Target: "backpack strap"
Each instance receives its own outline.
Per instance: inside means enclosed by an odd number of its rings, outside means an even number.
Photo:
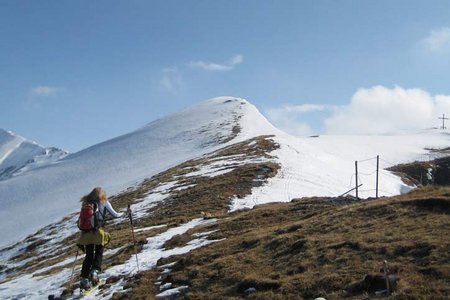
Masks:
[[[98,208],[98,203],[94,201],[89,203],[92,203],[94,208],[93,207],[94,212],[93,217],[94,215],[94,225],[92,230],[93,232],[97,230],[100,226],[99,225],[98,214],[97,216]]]
[[[101,219],[101,224],[98,224],[98,227],[104,227],[105,223],[106,209],[106,207],[104,207],[103,212],[98,209],[98,205],[96,208],[95,214],[97,219],[97,223],[99,223],[97,212],[100,215]]]

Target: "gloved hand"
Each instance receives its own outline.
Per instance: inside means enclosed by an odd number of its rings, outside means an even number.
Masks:
[[[130,206],[128,206],[127,211],[122,214],[123,219],[124,218],[128,218],[131,214],[132,212]]]

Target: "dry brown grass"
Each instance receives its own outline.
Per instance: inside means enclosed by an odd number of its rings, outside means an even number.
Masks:
[[[446,299],[450,292],[450,241],[447,236],[450,223],[450,188],[423,188],[402,196],[369,201],[356,202],[338,199],[298,199],[291,203],[262,205],[253,210],[234,213],[228,218],[220,220],[218,225],[219,231],[212,234],[211,238],[226,238],[226,240],[192,252],[188,255],[160,260],[160,264],[177,261],[172,274],[166,281],[179,285],[190,285],[189,291],[179,298],[188,299],[310,299],[321,296],[330,299],[366,299],[370,297],[363,280],[365,275],[374,276],[379,275],[383,260],[387,258],[399,279],[398,288],[390,299]],[[133,292],[143,295],[147,288],[137,282]],[[256,288],[257,292],[247,296],[244,291],[251,287]],[[135,299],[152,299],[153,296],[140,296]],[[145,274],[150,281],[157,273]]]
[[[446,186],[450,185],[450,156],[445,156],[434,160],[421,162],[417,161],[412,163],[402,164],[389,168],[388,170],[392,171],[400,176],[407,184],[422,185],[437,185]],[[432,170],[433,177],[431,181],[427,179],[427,174],[430,167]]]

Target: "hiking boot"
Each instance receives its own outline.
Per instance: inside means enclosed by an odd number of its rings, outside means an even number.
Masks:
[[[96,270],[92,270],[90,273],[89,278],[92,284],[92,286],[96,286],[98,284],[99,280],[98,275],[98,271]]]
[[[92,287],[91,283],[88,279],[88,278],[81,277],[80,280],[80,289],[85,290],[87,290],[91,288]]]

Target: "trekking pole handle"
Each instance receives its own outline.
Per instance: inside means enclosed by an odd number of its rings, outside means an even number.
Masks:
[[[134,229],[132,216],[131,211],[130,204],[128,204],[128,208],[127,209],[129,216],[131,228],[133,240],[135,244],[136,242],[134,233]]]
[[[131,229],[133,241],[133,247],[135,251],[137,267],[138,273],[139,271],[139,264],[137,252],[136,245],[136,241],[134,232],[134,228],[133,223],[131,211],[130,204],[128,204],[128,206],[127,210],[130,220]]]
[[[131,212],[130,204],[128,204],[127,211],[128,215],[130,219],[131,224],[133,224],[133,222]]]

